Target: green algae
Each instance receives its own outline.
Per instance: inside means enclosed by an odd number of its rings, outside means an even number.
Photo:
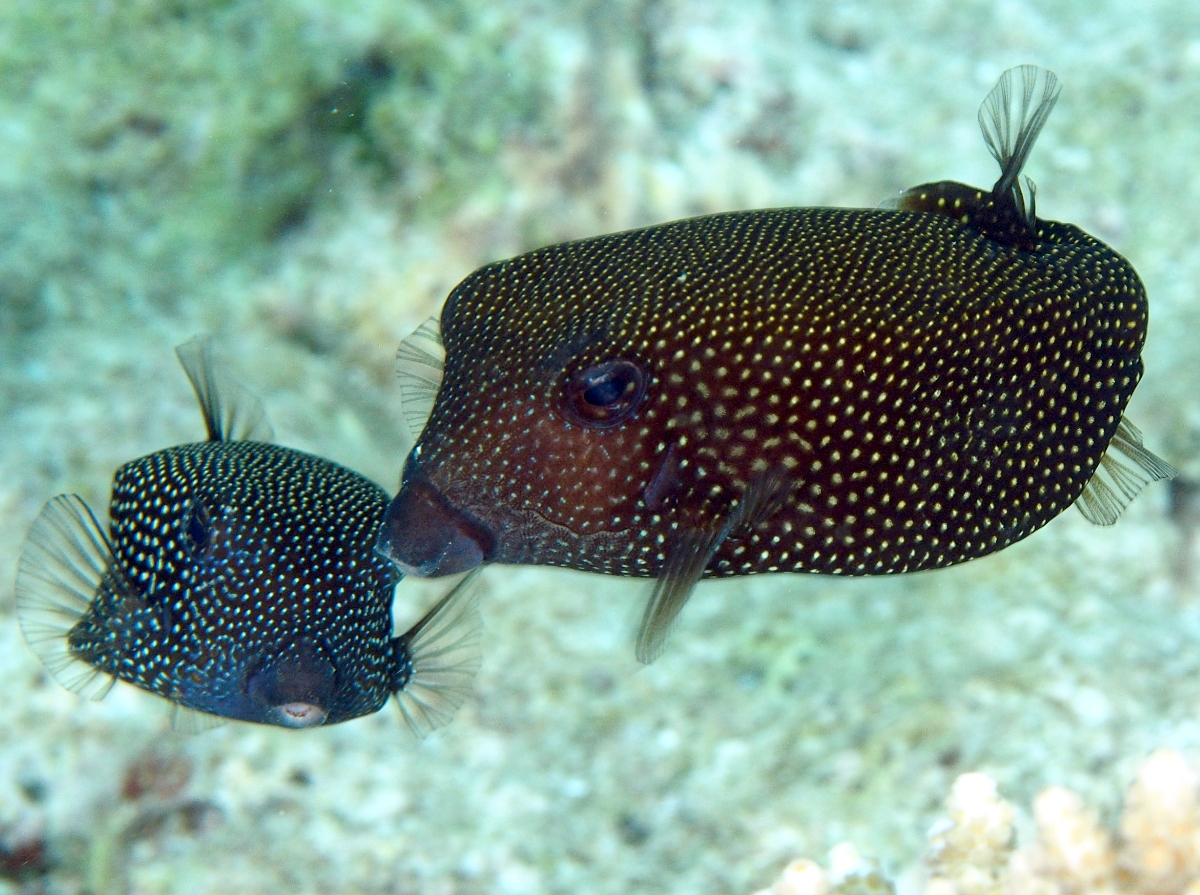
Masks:
[[[133,2],[114,4],[67,0],[50,5],[23,3],[10,9],[0,24],[0,77],[9,87],[0,110],[8,130],[10,163],[0,185],[0,241],[6,248],[0,259],[5,305],[26,327],[50,313],[79,312],[84,304],[163,299],[189,287],[264,239],[313,188],[320,169],[294,124],[317,75],[308,61],[301,21],[284,7],[225,2]]]
[[[503,23],[462,3],[340,3],[309,9],[298,3],[259,4],[241,0],[121,1],[65,0],[54,4],[17,3],[0,12],[0,138],[4,160],[0,186],[0,322],[22,331],[63,316],[94,317],[124,307],[175,307],[236,263],[260,259],[276,238],[303,221],[319,203],[336,194],[348,170],[368,168],[378,181],[402,184],[414,208],[437,209],[480,178],[512,123],[527,120],[536,107],[529,81],[507,73],[518,62],[505,47]]]
[[[500,15],[453,2],[440,5],[398,5],[381,24],[378,40],[366,60],[353,68],[366,71],[361,119],[362,157],[378,164],[380,173],[403,184],[403,196],[426,215],[442,212],[466,192],[500,186],[501,172],[497,160],[507,138],[534,128],[546,93],[537,73],[545,70],[528,48],[510,38],[506,22]]]

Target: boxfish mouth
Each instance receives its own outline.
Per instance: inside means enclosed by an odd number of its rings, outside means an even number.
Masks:
[[[337,673],[335,667],[320,643],[310,637],[304,636],[270,649],[259,665],[248,674],[244,691],[255,709],[253,720],[294,728],[317,726],[325,722],[334,696]]]
[[[490,559],[495,549],[496,535],[490,528],[451,506],[440,490],[422,477],[406,482],[387,508],[375,550],[396,565],[404,574],[419,577],[435,577],[455,574],[469,570]]]

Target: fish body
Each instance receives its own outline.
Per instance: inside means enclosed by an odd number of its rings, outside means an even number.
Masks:
[[[870,576],[945,567],[999,550],[1035,531],[1076,501],[1094,522],[1110,523],[1143,483],[1172,474],[1121,415],[1140,378],[1148,312],[1145,290],[1130,263],[1074,225],[1038,220],[1017,176],[1058,94],[1053,74],[1024,66],[1005,74],[980,111],[984,135],[1003,172],[992,191],[948,181],[916,187],[881,209],[791,208],[723,213],[552,246],[478,269],[451,292],[440,319],[446,359],[429,420],[407,460],[381,536],[379,548],[409,574],[440,575],[486,562],[543,564],[658,579],[639,634],[638,658],[652,661],[696,580],[779,570]]]
[[[447,622],[469,640],[473,618],[469,597],[448,598],[406,635],[392,636],[392,598],[398,575],[372,548],[389,495],[359,474],[323,458],[262,441],[261,411],[214,373],[205,342],[193,342],[178,351],[199,398],[210,434],[208,441],[172,447],[124,464],[114,475],[107,535],[81,498],[63,495],[51,501],[34,524],[17,572],[18,610],[28,640],[59,680],[72,689],[102,694],[113,680],[123,680],[201,715],[294,727],[336,723],[377,711],[395,693],[411,721],[453,706],[428,697],[430,634],[447,637]],[[472,660],[466,651],[459,656],[459,684],[469,683]],[[240,426],[247,438],[232,437]]]

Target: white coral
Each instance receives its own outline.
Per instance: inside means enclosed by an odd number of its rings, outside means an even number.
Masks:
[[[815,862],[808,859],[798,859],[788,864],[780,878],[769,888],[759,891],[754,895],[839,895],[846,892],[861,893],[890,893],[895,890],[882,876],[873,863],[862,856],[852,843],[841,843],[830,849],[828,873]]]
[[[1122,841],[1117,860],[1120,871],[1136,881],[1138,892],[1147,895],[1171,895],[1189,890],[1200,891],[1200,779],[1180,754],[1170,750],[1158,750],[1144,763],[1127,794],[1124,814],[1120,826]]]
[[[1013,807],[998,796],[995,782],[985,774],[969,773],[958,777],[946,802],[949,819],[933,827],[929,834],[930,849],[927,859],[930,876],[926,895],[1002,895],[1001,878],[1012,847],[1015,812]]]
[[[1051,787],[1039,794],[1034,803],[1034,816],[1037,822],[1038,836],[1034,843],[1014,853],[1009,862],[1009,889],[1016,895],[1103,895],[1115,892],[1115,859],[1111,834],[1100,826],[1096,814],[1085,807],[1082,801],[1075,793],[1060,787]]]
[[[994,780],[978,772],[959,776],[946,803],[947,817],[929,830],[926,895],[1200,895],[1200,777],[1176,751],[1161,750],[1148,757],[1128,790],[1118,836],[1105,829],[1079,796],[1063,787],[1051,787],[1038,794],[1032,809],[1038,832],[1034,842],[1016,849],[1013,836],[1015,809],[998,794]],[[793,861],[774,886],[756,895],[835,895],[844,884],[872,867],[847,843],[832,850],[829,873],[810,860]]]
[[[828,886],[825,873],[817,863],[809,859],[803,858],[792,861],[786,866],[781,876],[770,888],[761,890],[753,895],[826,895]]]

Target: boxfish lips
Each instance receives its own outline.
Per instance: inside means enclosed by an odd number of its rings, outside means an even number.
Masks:
[[[255,710],[248,719],[287,727],[300,728],[320,725],[328,718],[329,708],[334,701],[334,692],[337,675],[335,667],[317,643],[308,638],[302,638],[282,649],[276,648],[247,676],[246,693]]]
[[[439,489],[423,478],[415,478],[405,484],[387,508],[376,548],[377,552],[391,561],[406,575],[421,577],[435,577],[460,573],[474,568],[493,556],[497,537],[491,529],[453,508]]]

